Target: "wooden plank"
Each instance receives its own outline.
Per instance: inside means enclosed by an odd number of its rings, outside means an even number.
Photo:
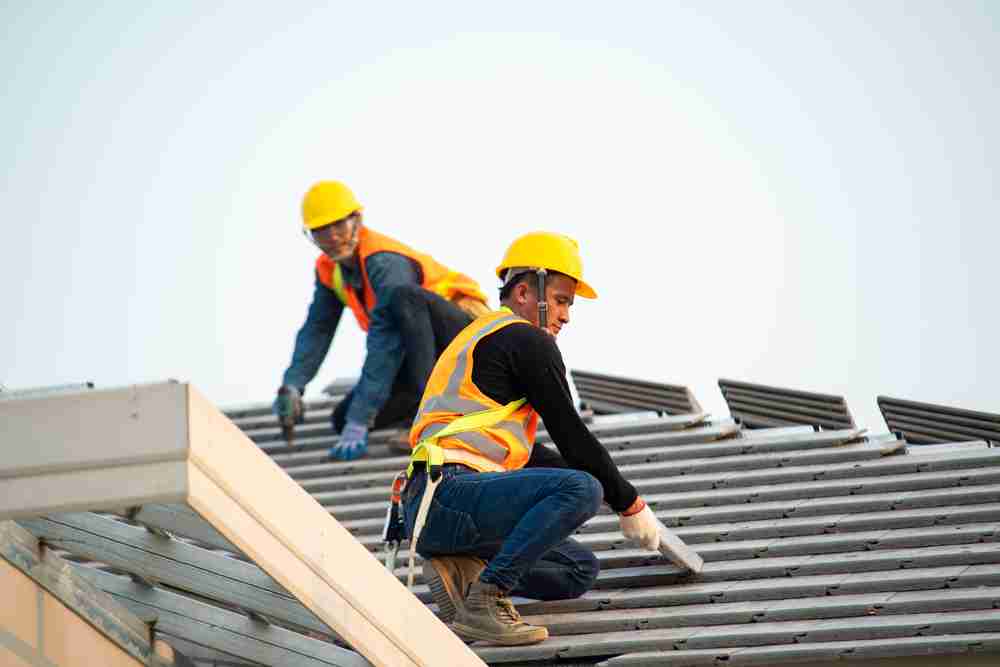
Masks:
[[[6,452],[17,452],[2,463],[0,485],[0,518],[29,511],[43,513],[64,509],[120,509],[149,502],[187,503],[218,531],[376,665],[482,664],[476,656],[342,527],[220,412],[195,390],[184,384],[165,383],[70,396],[4,401],[0,407]],[[144,475],[130,467],[168,466]],[[11,495],[12,484],[24,485]]]
[[[0,461],[0,519],[67,511],[114,509],[151,502],[181,502],[186,495],[186,429],[183,418],[187,390],[176,382],[46,397],[0,401],[0,423],[4,423],[0,443],[5,454]]]
[[[178,416],[183,414],[186,392],[184,386],[174,383],[163,383],[48,397],[0,401],[0,421],[3,425],[3,455],[0,459],[0,478],[21,477],[47,473],[64,473],[100,468],[183,460],[187,452],[185,425]]]
[[[195,390],[189,389],[189,428],[191,452],[189,504],[230,541],[375,664],[409,665],[482,664],[477,657],[329,514],[242,434],[239,429]]]
[[[26,477],[0,479],[0,519],[27,517],[59,512],[94,511],[122,511],[126,507],[151,503],[169,504],[183,502],[187,493],[187,465],[182,461],[134,465],[51,474],[42,474]]]
[[[0,479],[0,519],[27,517],[59,512],[98,510],[116,511],[126,507],[151,503],[182,503],[187,493],[187,464],[183,461],[176,461],[89,469]]]

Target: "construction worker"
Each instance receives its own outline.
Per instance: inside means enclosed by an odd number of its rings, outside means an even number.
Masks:
[[[442,617],[461,638],[513,645],[540,642],[548,636],[546,628],[525,624],[509,599],[510,594],[544,600],[570,599],[581,595],[592,586],[600,568],[594,553],[569,537],[599,510],[602,501],[618,514],[624,536],[656,550],[659,540],[656,518],[581,419],[573,403],[556,337],[570,321],[569,312],[576,296],[596,299],[596,293],[584,280],[577,242],[560,234],[537,232],[518,237],[510,246],[498,268],[502,309],[477,318],[452,341],[435,364],[410,434],[411,456],[410,478],[403,493],[403,522],[413,550],[426,559],[423,572]],[[540,417],[559,452],[532,443]]]
[[[286,370],[273,407],[283,425],[289,419],[301,421],[304,410],[302,396],[308,383],[314,378],[329,349],[345,307],[352,312],[360,327],[367,333],[367,354],[357,383],[331,414],[333,429],[341,438],[330,450],[329,459],[352,460],[366,453],[369,429],[397,425],[408,430],[438,353],[477,315],[488,311],[485,297],[474,280],[439,263],[432,258],[363,225],[362,207],[348,186],[336,181],[321,181],[312,186],[302,200],[302,231],[322,251],[316,261],[314,297],[305,322],[298,332],[290,366]]]

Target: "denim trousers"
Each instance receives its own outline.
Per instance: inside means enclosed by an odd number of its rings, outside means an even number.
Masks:
[[[394,380],[387,400],[375,415],[372,428],[379,429],[400,426],[409,427],[416,414],[425,387],[438,357],[451,342],[472,320],[471,316],[450,301],[417,285],[402,285],[390,291],[387,303],[404,345],[404,360]],[[354,392],[353,388],[334,409],[331,416],[334,433],[342,432]],[[369,354],[382,352],[369,350]]]
[[[599,482],[589,473],[569,469],[533,468],[494,473],[479,473],[457,463],[443,466],[442,479],[435,492],[416,551],[424,558],[451,555],[477,556],[488,562],[480,578],[484,583],[493,583],[511,594],[541,600],[571,599],[579,596],[591,588],[599,572],[599,563],[593,552],[569,537],[577,528],[598,512],[604,493]],[[410,538],[426,483],[424,469],[418,468],[404,492],[404,518],[407,534]]]

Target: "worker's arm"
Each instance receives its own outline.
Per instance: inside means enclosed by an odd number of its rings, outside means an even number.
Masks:
[[[367,277],[376,297],[376,307],[370,312],[370,322],[366,342],[367,352],[359,380],[353,391],[353,397],[346,415],[348,422],[368,424],[388,399],[394,381],[403,361],[404,352],[402,339],[390,309],[389,303],[393,288],[402,285],[419,284],[419,277],[412,261],[404,256],[391,252],[380,252],[369,256],[366,261]]]
[[[474,353],[473,381],[486,395],[502,404],[524,396],[538,413],[559,452],[569,467],[590,473],[602,484],[605,502],[616,512],[626,511],[635,501],[638,496],[634,488],[621,474],[605,448],[589,431],[574,406],[570,394],[564,362],[553,337],[533,325],[517,323],[506,327],[488,336],[478,344]]]
[[[316,277],[313,299],[305,322],[297,334],[291,363],[283,377],[282,384],[297,388],[301,394],[306,386],[316,375],[327,354],[343,312],[344,306],[334,292],[324,285]]]

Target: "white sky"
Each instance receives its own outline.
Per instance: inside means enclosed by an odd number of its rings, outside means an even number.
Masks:
[[[521,232],[544,227],[577,237],[599,301],[580,300],[559,342],[569,366],[691,386],[709,409],[726,412],[715,382],[720,376],[844,394],[862,424],[884,430],[874,399],[880,393],[1000,412],[1000,317],[997,306],[1000,238],[1000,33],[1000,5],[994,2],[716,3],[621,2],[387,3],[156,3],[145,10],[123,0],[105,3],[4,3],[0,57],[5,92],[0,110],[0,170],[4,231],[0,254],[0,383],[17,388],[92,380],[102,387],[171,378],[191,381],[220,405],[271,399],[311,297],[313,250],[299,234],[299,198],[314,180],[337,177],[352,186],[366,207],[366,222],[474,276],[494,295],[493,270],[509,241]],[[356,375],[363,359],[363,337],[346,318],[310,396],[333,378]]]

